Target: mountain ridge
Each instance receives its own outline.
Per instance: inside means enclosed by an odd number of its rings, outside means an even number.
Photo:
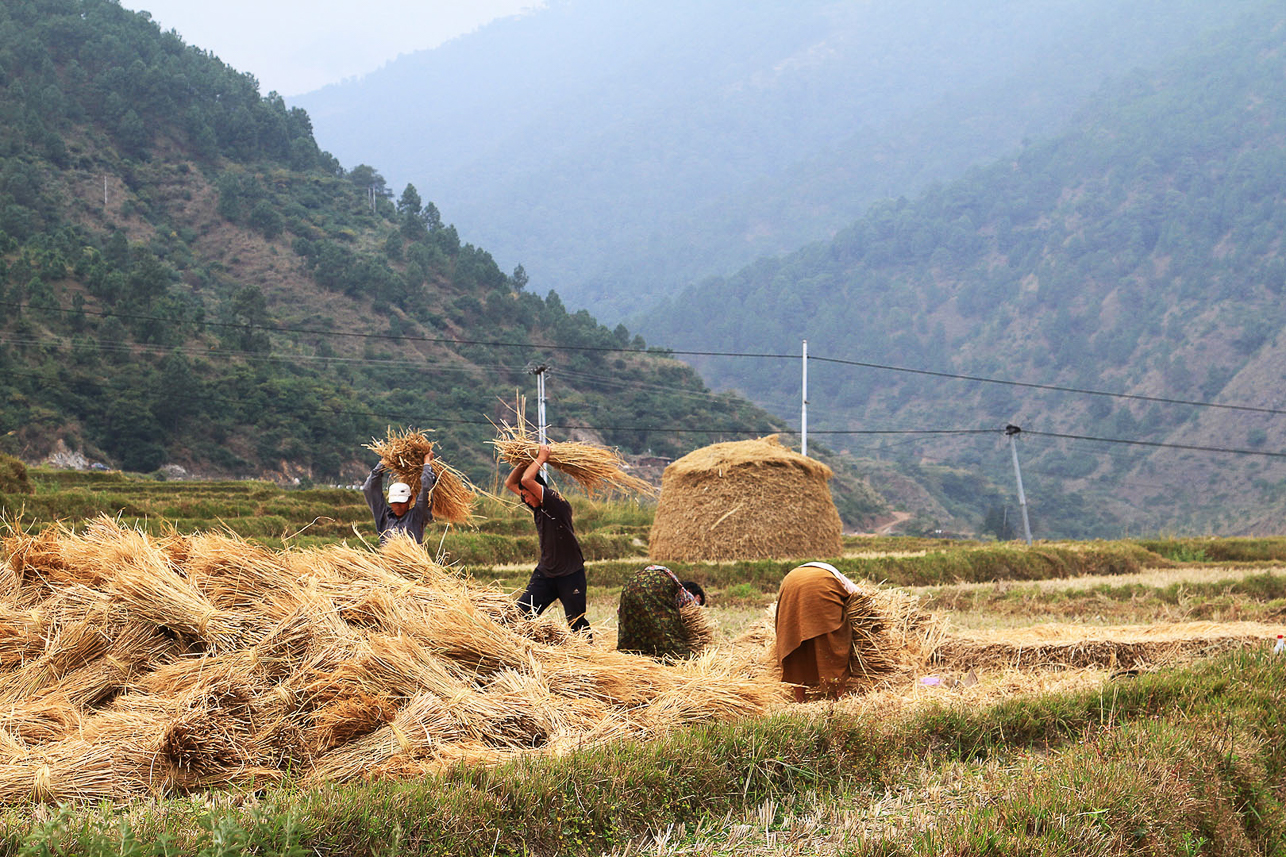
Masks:
[[[317,146],[307,112],[258,93],[256,80],[109,0],[16,0],[0,8],[0,331],[0,451],[34,461],[59,446],[135,471],[150,472],[167,463],[220,476],[253,475],[322,482],[358,481],[371,462],[360,446],[393,424],[434,428],[445,458],[484,485],[496,466],[487,441],[530,380],[530,363],[552,363],[551,409],[560,432],[639,452],[679,453],[698,437],[726,439],[729,430],[772,432],[780,423],[740,398],[711,392],[693,371],[620,326],[609,330],[585,312],[569,312],[555,293],[533,294],[521,269],[504,274],[487,251],[469,242],[409,185],[397,196],[375,168],[363,164],[347,170]]]
[[[697,341],[710,351],[744,349],[755,343],[808,338],[816,353],[861,362],[1012,381],[1008,386],[862,369],[819,370],[809,378],[812,424],[830,429],[1021,426],[1035,508],[1074,534],[1111,536],[1170,527],[1242,535],[1280,528],[1285,470],[1273,455],[1286,441],[1272,414],[1185,405],[1176,400],[1282,408],[1271,392],[1286,371],[1281,295],[1286,284],[1280,225],[1286,222],[1286,120],[1281,111],[1286,18],[1267,6],[1159,68],[1138,71],[1101,91],[1079,114],[1072,129],[919,195],[879,204],[833,239],[690,287],[643,324],[654,338],[679,349]],[[714,384],[769,404],[798,384],[786,366],[753,374],[705,357],[694,361]],[[945,437],[934,443],[933,455],[989,474],[999,484],[1008,459],[999,442]],[[1040,385],[1126,394],[1115,398],[1039,389]],[[1224,454],[1184,447],[1239,449]]]

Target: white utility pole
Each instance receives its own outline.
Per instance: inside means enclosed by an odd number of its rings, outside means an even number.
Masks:
[[[802,343],[802,393],[801,416],[801,454],[807,456],[808,452],[807,445],[807,430],[808,426],[807,419],[808,391],[808,367],[807,363],[808,355],[807,342],[805,338]]]
[[[1032,537],[1030,527],[1026,500],[1024,491],[1016,448],[1016,436],[1021,432],[1021,428],[1009,423],[1005,428],[1005,433],[1009,439],[1016,478],[1019,504],[1022,514],[1025,540],[1029,547],[1032,543]]]
[[[104,175],[103,180],[103,190],[104,208],[106,209],[108,205],[108,181],[106,175]]]
[[[537,378],[537,419],[538,441],[542,445],[547,443],[546,430],[546,409],[545,374],[550,367],[546,364],[541,364],[530,370]],[[542,474],[547,480],[547,465],[542,468]]]

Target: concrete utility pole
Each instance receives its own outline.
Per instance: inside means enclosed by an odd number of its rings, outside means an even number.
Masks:
[[[103,180],[103,190],[104,208],[106,209],[108,205],[108,181],[106,175],[104,175]]]
[[[1018,498],[1022,516],[1025,540],[1028,545],[1032,545],[1032,537],[1029,522],[1027,506],[1016,448],[1015,438],[1022,431],[1020,427],[1009,423],[1004,430],[1009,439],[1016,478]]]
[[[808,392],[807,339],[802,341],[802,397],[801,420],[801,454],[807,457],[807,416]]]
[[[547,443],[546,432],[546,409],[545,374],[550,367],[546,364],[540,364],[530,370],[537,378],[537,418],[538,440],[541,445]],[[547,479],[547,465],[542,468],[542,475]]]

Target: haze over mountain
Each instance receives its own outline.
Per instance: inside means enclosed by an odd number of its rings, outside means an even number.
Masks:
[[[630,451],[677,455],[695,444],[772,430],[779,423],[741,398],[711,393],[690,368],[646,347],[622,325],[613,329],[527,289],[521,271],[504,274],[487,251],[463,239],[437,208],[408,185],[395,195],[370,166],[347,171],[316,145],[307,112],[258,93],[254,79],[109,0],[13,0],[0,5],[0,419],[0,451],[33,461],[59,448],[130,470],[150,471],[169,463],[205,474],[353,481],[374,461],[360,446],[392,425],[434,428],[444,459],[482,480],[492,472],[493,421],[515,418],[505,405],[533,386],[528,364],[552,364],[551,409],[560,436],[599,440]]]
[[[1140,0],[1004,0],[849,3],[813,0],[792,3],[658,0],[562,0],[521,18],[500,21],[432,50],[405,56],[368,76],[291,99],[308,110],[325,145],[345,163],[374,162],[397,184],[413,181],[508,268],[521,262],[538,288],[555,287],[570,307],[585,306],[609,321],[629,317],[695,278],[730,272],[760,255],[781,253],[836,232],[881,197],[910,194],[1062,127],[1080,101],[1105,79],[1151,63],[1190,43],[1205,29],[1257,4],[1251,0]]]
[[[951,463],[1004,481],[1012,476],[1002,429],[1008,422],[1022,427],[1026,484],[1044,532],[1108,536],[1171,529],[1233,533],[1279,532],[1286,507],[1286,398],[1286,301],[1286,10],[1273,2],[1235,21],[1170,61],[1131,74],[1101,90],[1062,133],[916,196],[881,203],[836,236],[779,259],[763,259],[734,275],[701,281],[646,318],[641,327],[669,346],[716,351],[795,350],[806,337],[814,357],[1123,394],[1134,398],[1082,394],[814,361],[810,379],[810,424],[817,429],[895,432],[880,439],[857,435],[835,444],[867,455]],[[717,386],[740,390],[783,415],[798,412],[799,362],[735,362],[710,358],[696,363]],[[926,439],[898,431],[990,429],[990,435],[945,434]],[[1174,400],[1220,403],[1223,407],[1197,407]]]

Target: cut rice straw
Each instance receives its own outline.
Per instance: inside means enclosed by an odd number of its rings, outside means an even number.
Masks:
[[[386,439],[372,438],[372,442],[364,446],[379,455],[383,464],[397,479],[409,485],[413,496],[419,493],[425,455],[433,450],[433,445],[422,430],[410,428],[400,432],[388,427]],[[435,519],[455,524],[469,524],[472,519],[472,503],[479,492],[462,473],[434,456],[431,465],[437,479],[431,495],[431,511]]]
[[[627,464],[616,450],[577,441],[549,442],[550,452],[548,464],[576,481],[590,495],[619,491],[655,495],[657,490],[644,480],[625,472]],[[514,467],[525,467],[537,459],[541,443],[530,435],[526,421],[519,415],[517,426],[502,422],[497,428],[500,436],[490,443],[496,448],[499,458]]]
[[[410,539],[399,538],[373,552],[343,546],[275,552],[218,534],[152,536],[101,517],[80,532],[56,524],[40,536],[16,532],[6,543],[6,568],[17,557],[26,567],[59,570],[38,585],[47,593],[35,615],[18,608],[23,585],[0,597],[0,643],[9,639],[22,656],[5,655],[13,666],[0,682],[0,803],[116,800],[279,781],[291,771],[309,782],[417,775],[457,761],[492,762],[535,751],[556,753],[607,740],[647,737],[682,725],[766,712],[784,702],[783,684],[735,660],[669,665],[599,647],[548,617],[532,619],[497,592],[432,562]]]

